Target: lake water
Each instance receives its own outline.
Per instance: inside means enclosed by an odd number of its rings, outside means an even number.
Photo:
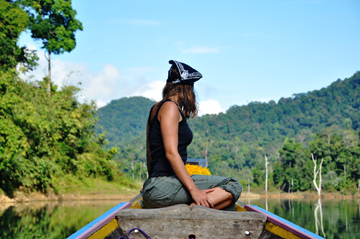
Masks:
[[[13,206],[0,204],[0,239],[31,238],[66,238],[111,208],[120,203],[117,201],[105,200],[107,201],[85,201],[63,202],[41,203],[27,203],[16,206]],[[242,203],[255,205],[259,206],[304,228],[327,238],[360,238],[360,200],[323,200],[319,203],[318,199],[242,199]]]

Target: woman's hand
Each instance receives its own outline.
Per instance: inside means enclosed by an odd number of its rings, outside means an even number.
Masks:
[[[195,204],[197,205],[201,205],[206,207],[210,207],[213,208],[214,206],[212,202],[208,196],[207,197],[207,193],[212,192],[215,190],[213,189],[200,190],[196,188],[196,189],[190,192]]]

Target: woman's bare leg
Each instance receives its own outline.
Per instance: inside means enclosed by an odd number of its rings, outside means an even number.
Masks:
[[[219,210],[229,206],[232,202],[233,201],[232,198],[226,201],[223,201],[223,202],[214,206],[214,209],[218,209]]]
[[[215,186],[214,191],[210,192],[207,194],[213,204],[215,209],[220,209],[224,208],[228,206],[232,203],[233,197],[233,196],[231,193],[224,190],[218,187],[216,187]],[[191,203],[193,204],[190,204],[190,207],[195,205],[195,203]]]

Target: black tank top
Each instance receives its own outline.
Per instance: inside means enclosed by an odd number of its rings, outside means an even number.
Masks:
[[[158,113],[163,104],[167,101],[172,101],[167,99],[159,104],[158,108],[155,115],[151,121],[151,113],[154,107],[151,108],[148,120],[149,128],[149,143],[151,154],[152,160],[150,164],[150,170],[149,177],[170,176],[175,174],[171,166],[169,161],[166,157],[165,152],[160,126],[160,122],[158,119]],[[179,109],[182,119],[179,123],[178,136],[178,151],[185,165],[187,158],[187,152],[186,147],[191,143],[193,136],[192,132],[187,124],[186,119],[181,110]]]

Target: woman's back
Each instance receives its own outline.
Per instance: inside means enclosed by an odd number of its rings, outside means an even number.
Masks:
[[[167,102],[176,104],[170,100],[166,100],[160,102],[152,108],[149,114],[149,118],[148,122],[149,128],[148,137],[152,160],[150,164],[150,171],[149,176],[152,177],[167,176],[171,176],[175,174],[166,156],[165,151],[160,124],[160,122],[158,118],[158,114],[162,106]],[[178,134],[178,150],[183,162],[185,163],[187,159],[187,152],[186,147],[191,143],[193,135],[186,121],[186,119],[180,109],[179,109],[182,119],[179,123]],[[157,111],[151,120],[152,110]]]

